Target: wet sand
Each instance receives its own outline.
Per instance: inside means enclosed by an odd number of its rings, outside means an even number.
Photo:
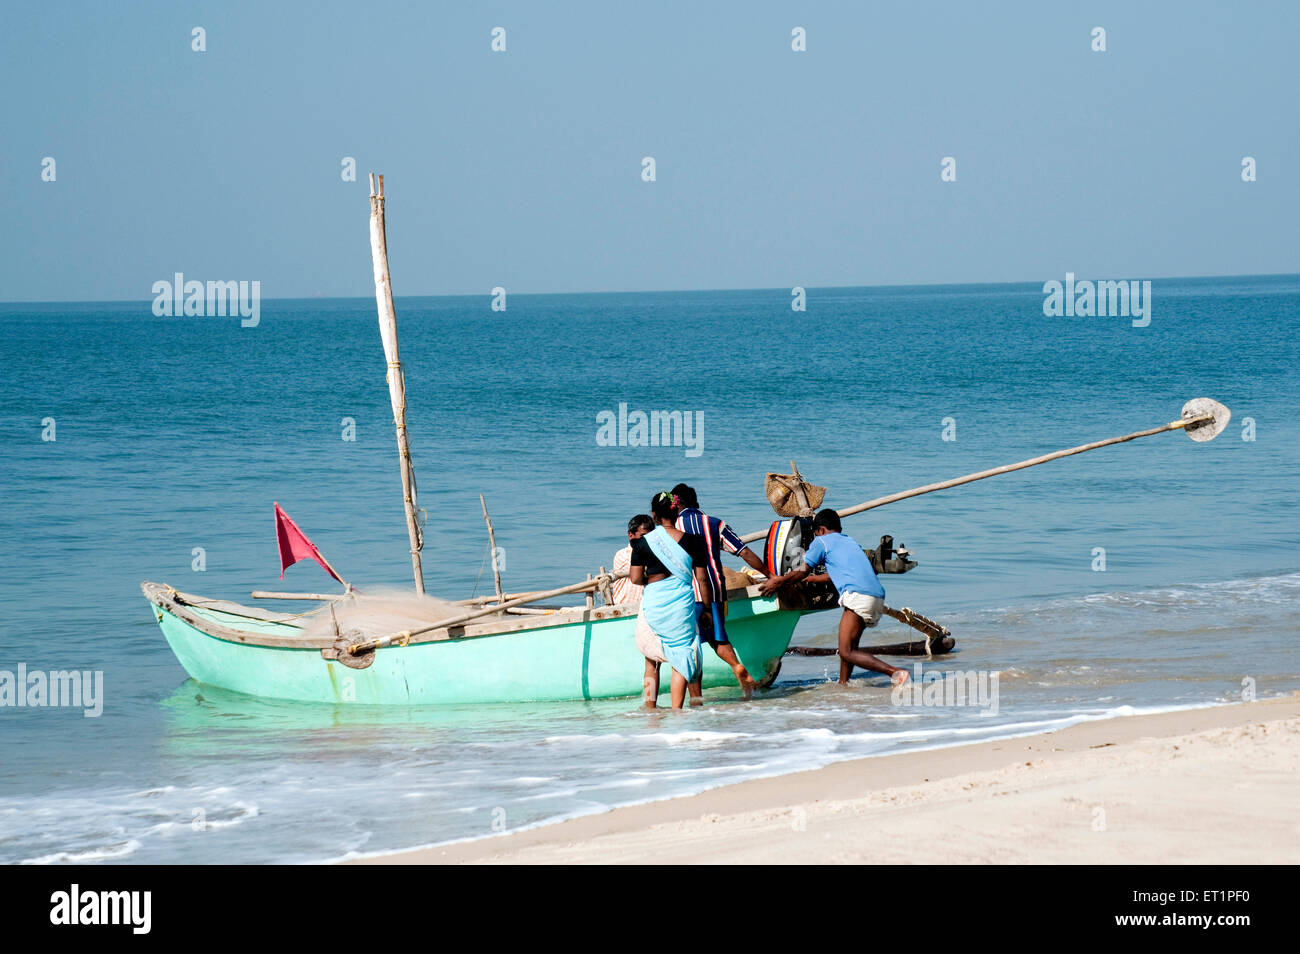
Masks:
[[[505,863],[754,863],[1294,863],[1300,860],[1300,827],[1294,782],[1300,769],[1300,695],[1286,698],[1175,712],[1114,718],[1023,738],[841,762],[816,770],[739,783],[694,796],[633,806],[521,832],[445,846],[394,853],[353,862],[391,864]]]

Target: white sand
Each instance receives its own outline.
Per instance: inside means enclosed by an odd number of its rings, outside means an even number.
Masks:
[[[732,785],[695,796],[635,806],[515,834],[370,859],[370,863],[680,863],[691,859],[712,863],[1297,863],[1300,855],[1300,696],[1179,712],[1117,718],[1020,739],[843,762],[822,769]]]

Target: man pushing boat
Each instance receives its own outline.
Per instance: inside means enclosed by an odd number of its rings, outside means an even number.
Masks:
[[[730,666],[747,698],[751,696],[756,684],[731,645],[725,629],[725,603],[727,591],[720,556],[722,549],[741,558],[759,573],[767,573],[763,563],[722,519],[704,513],[700,508],[696,491],[685,483],[679,483],[670,491],[679,507],[676,525],[678,529],[703,539],[708,557],[707,572],[713,595],[711,602],[701,599],[700,586],[696,586],[696,613],[702,641],[708,643],[719,657]]]
[[[885,593],[862,547],[852,538],[843,534],[839,515],[832,509],[822,509],[813,520],[814,542],[805,554],[803,562],[787,573],[769,578],[759,585],[763,595],[771,595],[784,585],[806,579],[817,582],[831,581],[839,594],[839,603],[844,610],[838,628],[839,684],[847,684],[855,666],[890,675],[895,686],[906,682],[909,676],[906,670],[889,665],[870,653],[860,650],[859,646],[864,627],[875,627],[884,609]],[[813,569],[825,564],[825,573],[812,575]]]

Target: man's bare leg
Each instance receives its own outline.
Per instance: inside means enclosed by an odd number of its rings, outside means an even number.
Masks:
[[[838,634],[838,653],[841,660],[840,683],[846,684],[854,666],[889,675],[895,684],[900,684],[908,678],[908,671],[890,665],[880,660],[875,656],[857,648],[866,622],[856,613],[846,609],[841,618]]]
[[[746,700],[751,698],[756,684],[745,667],[740,661],[733,647],[728,643],[721,643],[709,642],[717,656],[729,665],[737,679]]]
[[[847,617],[852,616],[857,623],[857,632],[850,642],[850,648],[855,651],[859,648],[861,635],[864,625],[858,615],[846,609],[840,621],[840,630],[842,634]],[[839,664],[839,684],[847,684],[852,674],[853,665],[840,653]]]

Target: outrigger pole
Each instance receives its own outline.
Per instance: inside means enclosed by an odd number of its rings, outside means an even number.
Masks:
[[[1197,398],[1185,403],[1180,419],[1157,427],[1066,449],[1013,464],[987,470],[874,499],[837,512],[843,517],[919,495],[949,488],[1000,474],[1011,472],[1087,451],[1169,431],[1182,430],[1194,441],[1206,443],[1225,429],[1232,415],[1227,407],[1208,398]],[[624,575],[602,574],[597,578],[550,590],[525,594],[488,607],[468,612],[422,627],[378,638],[353,643],[346,637],[341,649],[354,656],[395,644],[406,645],[413,636],[455,626],[495,613],[552,597],[595,589]],[[918,616],[907,609],[892,611],[887,609],[890,615],[925,632],[926,628],[909,617]],[[746,543],[765,537],[766,530],[741,537]],[[902,649],[909,643],[893,647],[880,647],[876,651],[885,652]],[[412,550],[414,555],[418,566],[418,552]],[[908,653],[915,652],[916,643]]]
[[[376,174],[370,173],[370,237],[380,332],[387,361],[387,379],[394,416],[400,461],[404,500],[416,594],[423,595],[425,591],[421,565],[422,533],[417,517],[416,484],[410,454],[406,423],[406,402],[404,378],[399,355],[397,329],[386,245],[385,202],[382,174],[378,176],[378,188],[376,192]]]
[[[928,493],[951,488],[993,476],[1008,473],[1091,450],[1169,431],[1183,429],[1192,440],[1202,442],[1211,440],[1227,426],[1232,413],[1226,406],[1207,398],[1197,398],[1185,403],[1180,419],[1157,427],[1069,448],[1001,467],[994,468],[884,496],[838,511],[839,516],[846,517],[891,503]],[[747,534],[741,538],[745,543],[765,538],[767,530]]]

